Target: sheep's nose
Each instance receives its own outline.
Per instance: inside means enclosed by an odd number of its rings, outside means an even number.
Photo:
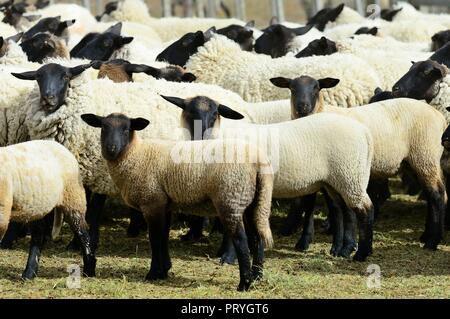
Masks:
[[[56,96],[54,95],[46,95],[44,96],[43,97],[43,98],[47,103],[51,105],[55,105],[56,103]]]
[[[108,150],[110,153],[114,153],[115,152],[117,148],[116,145],[112,144],[114,145],[110,145],[108,148]]]

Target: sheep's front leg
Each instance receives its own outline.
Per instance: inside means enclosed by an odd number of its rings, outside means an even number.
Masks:
[[[81,245],[81,250],[83,258],[83,274],[88,277],[95,277],[96,261],[95,252],[91,245],[91,243],[88,226],[86,222],[83,214],[77,212],[69,211],[65,211],[63,208],[64,214],[67,218],[72,231],[78,240]]]
[[[37,276],[41,251],[44,245],[45,241],[45,228],[46,230],[45,220],[41,219],[42,220],[33,221],[31,224],[31,239],[28,258],[26,267],[22,274],[22,278],[26,280],[30,280],[35,278]]]
[[[443,234],[443,226],[445,218],[444,190],[439,187],[433,188],[425,185],[424,190],[428,202],[428,206],[427,221],[424,239],[425,243],[424,248],[434,250],[436,250],[438,245],[442,238]]]
[[[303,204],[303,198],[297,198],[292,201],[288,214],[288,215],[281,229],[280,234],[283,236],[289,236],[295,233],[297,230],[300,224],[303,211],[302,202]]]
[[[133,238],[138,237],[141,230],[144,231],[147,229],[147,225],[145,220],[143,217],[142,213],[137,210],[130,208],[129,211],[130,218],[130,222],[129,226],[127,230],[127,236],[131,238]]]
[[[297,243],[295,248],[300,251],[304,251],[308,250],[309,246],[313,240],[314,234],[314,210],[316,197],[317,193],[312,193],[314,194],[307,195],[302,198],[302,203],[301,208],[305,213],[303,229],[301,237]]]
[[[168,271],[171,265],[168,249],[168,245],[170,222],[170,217],[169,217],[166,204],[143,210],[148,225],[149,235],[152,257],[150,270],[146,276],[146,280],[152,281],[160,279],[166,279],[168,276]]]
[[[232,238],[225,232],[223,235],[221,246],[219,249],[220,262],[222,265],[225,264],[229,264],[231,265],[235,263],[236,257],[236,252],[233,243]]]

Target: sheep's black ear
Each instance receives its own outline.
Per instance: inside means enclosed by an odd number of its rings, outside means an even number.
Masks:
[[[90,67],[91,67],[92,63],[91,61],[91,63],[77,66],[70,68],[69,67],[69,72],[72,78],[79,75],[80,74]]]
[[[446,109],[449,113],[450,111],[450,107],[447,107]]]
[[[269,26],[279,24],[279,21],[277,17],[275,16],[273,16],[269,22]]]
[[[211,39],[215,33],[217,33],[216,27],[214,26],[210,28],[206,31],[204,33],[205,42]]]
[[[26,80],[35,80],[36,78],[36,71],[27,71],[29,72],[17,73],[10,73],[14,76],[19,79]]]
[[[243,27],[248,28],[254,28],[255,26],[255,20],[250,20],[252,21],[247,22],[245,26]]]
[[[123,45],[128,44],[132,42],[134,38],[132,37],[121,37],[122,46]]]
[[[141,73],[143,72],[147,74],[156,77],[158,74],[159,76],[159,69],[154,68],[144,64],[133,64],[129,63],[131,64],[125,64],[124,67],[127,72],[132,73]]]
[[[97,70],[99,70],[103,63],[103,61],[98,60],[94,60],[92,61],[91,62],[91,67],[92,67]]]
[[[369,30],[369,34],[374,35],[372,36],[376,36],[378,32],[378,28],[376,27],[374,27]]]
[[[270,80],[272,84],[278,87],[283,88],[289,88],[292,80],[287,78],[281,77],[277,77],[275,78],[271,78]]]
[[[294,29],[294,33],[298,36],[305,34],[309,31],[315,26],[313,25],[306,25],[306,26]]]
[[[141,118],[135,118],[130,120],[130,129],[134,131],[139,131],[145,129],[150,123],[147,119]]]
[[[235,120],[239,120],[244,118],[244,116],[238,112],[235,111],[228,107],[224,105],[220,104],[218,107],[218,111],[220,115],[226,118]]]
[[[177,97],[173,97],[160,95],[162,98],[171,103],[179,107],[184,110],[186,105],[185,102],[185,100]]]
[[[321,89],[330,88],[335,87],[340,81],[339,79],[331,78],[325,78],[323,79],[319,79],[318,81]]]
[[[105,30],[104,33],[109,33],[107,32],[112,33],[118,35],[122,34],[121,33],[122,27],[122,23],[120,22],[116,24]]]
[[[411,62],[413,66],[416,62],[412,61]]]
[[[382,89],[379,87],[378,87],[374,90],[374,94],[378,94],[382,92]]]
[[[182,79],[183,82],[190,82],[188,83],[196,81],[197,78],[196,77],[193,73],[187,72],[183,74]]]
[[[38,20],[43,16],[41,15],[27,15],[22,17],[24,18],[30,22],[33,22]]]
[[[82,114],[81,117],[82,120],[90,126],[98,128],[102,127],[102,122],[104,118],[105,117],[98,116],[94,114]]]
[[[11,41],[18,42],[20,40],[24,33],[22,32],[21,32],[17,34],[9,37],[5,40],[7,41]]]

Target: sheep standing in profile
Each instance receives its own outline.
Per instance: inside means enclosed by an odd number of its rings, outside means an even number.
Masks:
[[[248,144],[233,140],[184,141],[178,142],[159,140],[142,141],[135,132],[146,128],[150,121],[140,118],[129,118],[123,114],[115,113],[104,117],[91,114],[82,114],[82,118],[89,126],[101,128],[101,149],[112,179],[126,204],[142,212],[149,226],[149,235],[152,253],[151,267],[146,280],[166,279],[171,265],[168,247],[170,223],[170,203],[187,206],[211,201],[231,238],[237,253],[240,271],[240,282],[237,290],[247,290],[252,282],[262,276],[264,245],[269,248],[274,244],[269,224],[273,183],[272,169],[266,155]],[[213,160],[217,155],[238,151],[245,151],[245,160],[241,162],[233,157],[228,163],[223,155],[218,161]],[[250,261],[249,245],[253,256],[253,267]],[[191,156],[197,157],[201,155],[201,161],[193,160]]]

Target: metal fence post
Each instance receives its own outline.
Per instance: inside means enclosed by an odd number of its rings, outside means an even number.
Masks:
[[[247,20],[246,19],[246,5],[245,0],[235,0],[235,5],[237,18],[243,21]]]
[[[279,22],[281,22],[285,21],[284,9],[283,0],[271,0],[272,8],[272,15],[277,17]]]
[[[171,15],[171,0],[162,0],[162,12],[163,17],[170,17]]]

